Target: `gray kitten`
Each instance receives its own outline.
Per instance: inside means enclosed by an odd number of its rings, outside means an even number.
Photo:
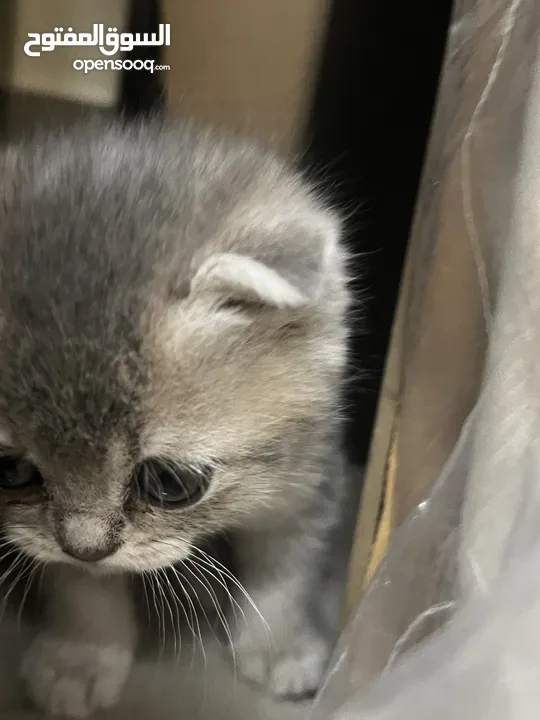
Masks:
[[[136,625],[127,573],[141,573],[197,557],[199,544],[216,533],[232,531],[239,576],[254,604],[238,595],[249,623],[236,628],[233,640],[239,666],[247,677],[267,685],[277,696],[298,696],[315,690],[325,669],[337,626],[344,561],[331,553],[346,485],[340,459],[340,393],[346,356],[348,296],[339,221],[295,171],[247,143],[229,142],[187,125],[173,129],[156,121],[131,125],[93,122],[69,131],[38,135],[33,141],[6,149],[1,159],[2,199],[0,214],[0,507],[2,528],[9,541],[46,565],[49,587],[46,628],[27,652],[22,669],[33,701],[50,712],[80,717],[115,703],[131,667],[136,644]],[[254,605],[266,620],[273,638],[269,641]]]

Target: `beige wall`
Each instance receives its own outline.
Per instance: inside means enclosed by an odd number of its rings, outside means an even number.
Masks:
[[[293,148],[299,130],[303,125],[308,102],[312,92],[312,80],[327,12],[327,0],[165,0],[166,21],[171,23],[171,42],[166,61],[172,67],[166,76],[169,101],[173,111],[188,113],[209,122],[216,122],[230,129],[253,132],[286,151]]]
[[[172,67],[165,75],[170,105],[175,111],[194,115],[204,121],[221,124],[230,129],[251,132],[287,151],[293,148],[299,131],[304,122],[313,87],[312,81],[326,18],[328,0],[164,0],[166,22],[171,23],[171,47],[167,49],[165,62]],[[86,75],[72,68],[73,59],[101,56],[95,47],[82,49],[63,47],[37,57],[27,57],[23,49],[28,32],[50,32],[55,25],[87,31],[94,22],[125,28],[128,2],[124,0],[20,0],[13,3],[14,16],[10,21],[14,28],[10,38],[13,56],[8,78],[2,78],[4,85],[21,90],[53,95],[100,105],[113,105],[118,97],[120,73],[112,71],[93,72]]]
[[[51,32],[56,25],[66,28],[71,25],[76,32],[90,31],[93,23],[102,23],[107,26],[126,27],[127,0],[21,0],[17,0],[13,21],[15,31],[12,40],[12,51],[13,55],[9,78],[5,82],[11,88],[69,98],[100,105],[114,105],[118,96],[120,73],[113,71],[92,72],[86,75],[73,69],[72,64],[75,59],[82,58],[103,57],[97,48],[80,48],[61,47],[52,52],[42,53],[41,57],[28,57],[23,50],[29,32]]]

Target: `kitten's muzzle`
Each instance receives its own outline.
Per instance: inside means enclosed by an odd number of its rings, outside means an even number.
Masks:
[[[97,515],[82,513],[76,513],[66,517],[57,525],[56,532],[57,540],[63,552],[71,557],[84,562],[96,562],[112,555],[120,548],[121,544],[120,534],[122,523],[118,521],[112,523],[110,518],[104,518]]]

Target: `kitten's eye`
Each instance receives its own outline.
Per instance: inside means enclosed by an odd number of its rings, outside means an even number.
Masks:
[[[0,488],[6,490],[15,490],[41,484],[42,480],[40,473],[34,465],[18,456],[8,455],[0,456]]]
[[[200,500],[206,491],[213,471],[208,467],[203,467],[199,469],[195,469],[178,466],[164,459],[151,459],[143,462],[137,470],[135,477],[138,496],[151,504],[166,508],[176,508],[193,504]]]

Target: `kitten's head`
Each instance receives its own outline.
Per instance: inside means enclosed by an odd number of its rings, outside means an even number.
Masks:
[[[335,415],[345,356],[344,314],[347,298],[338,220],[306,188],[300,177],[275,159],[244,144],[229,144],[188,127],[172,130],[154,123],[127,127],[94,123],[63,134],[41,135],[23,146],[7,148],[1,161],[2,197],[0,216],[0,521],[7,536],[34,557],[45,560],[75,562],[98,568],[144,570],[180,560],[204,537],[245,522],[266,522],[273,512],[293,512],[319,482]]]

